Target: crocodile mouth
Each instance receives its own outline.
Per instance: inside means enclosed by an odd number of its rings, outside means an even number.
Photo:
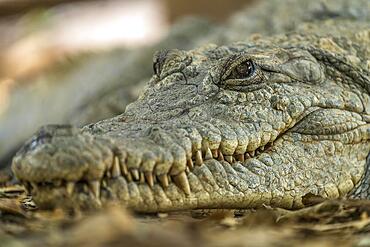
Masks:
[[[82,179],[75,181],[71,181],[63,179],[57,179],[38,181],[32,181],[25,179],[20,179],[20,182],[24,185],[27,192],[32,195],[36,195],[42,191],[43,194],[58,191],[66,197],[72,197],[78,195],[84,194],[95,200],[96,204],[101,206],[101,199],[106,199],[110,198],[110,190],[109,186],[110,181],[118,179],[124,179],[127,184],[134,183],[138,185],[145,185],[152,189],[155,186],[160,186],[164,191],[173,185],[188,197],[192,193],[188,178],[189,174],[206,163],[210,160],[216,160],[219,162],[226,162],[232,165],[238,162],[242,163],[257,157],[263,153],[270,152],[274,144],[275,140],[259,147],[252,151],[246,151],[241,154],[226,155],[222,153],[220,149],[210,149],[210,148],[195,150],[187,160],[185,169],[175,174],[168,172],[167,174],[155,175],[154,172],[144,172],[139,169],[130,169],[127,165],[127,156],[113,148],[111,162],[107,163],[102,176],[98,179]]]

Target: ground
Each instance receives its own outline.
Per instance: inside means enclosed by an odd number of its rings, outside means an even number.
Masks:
[[[21,185],[0,188],[0,241],[3,246],[43,246],[47,245],[58,246],[175,246],[298,246],[370,246],[370,238],[368,234],[370,230],[370,201],[335,200],[321,201],[316,198],[308,198],[307,203],[312,205],[306,208],[294,211],[268,207],[252,210],[223,210],[213,211],[207,210],[139,215],[128,211],[120,206],[112,204],[98,211],[91,213],[56,211],[42,211],[37,209],[29,196],[26,196]]]

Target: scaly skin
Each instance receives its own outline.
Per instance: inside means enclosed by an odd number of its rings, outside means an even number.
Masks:
[[[124,114],[79,129],[69,126],[45,126],[17,153],[12,166],[15,175],[29,190],[39,207],[95,208],[114,199],[138,212],[151,212],[203,208],[244,208],[257,207],[264,204],[288,208],[303,208],[302,198],[310,194],[328,198],[339,198],[353,191],[360,191],[365,182],[366,158],[370,150],[369,43],[370,30],[368,23],[338,23],[339,28],[334,36],[322,36],[302,34],[291,34],[256,40],[252,43],[242,42],[224,46],[207,45],[191,51],[172,50],[155,53],[153,66],[155,74],[138,100],[129,105]],[[367,197],[366,191],[357,195]]]

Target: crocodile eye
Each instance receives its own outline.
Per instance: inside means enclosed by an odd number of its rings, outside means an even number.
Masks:
[[[231,72],[227,78],[228,79],[245,79],[253,75],[255,71],[255,67],[253,62],[250,60],[246,60],[235,66],[231,71]]]

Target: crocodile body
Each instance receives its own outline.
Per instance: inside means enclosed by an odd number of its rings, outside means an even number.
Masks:
[[[166,50],[157,52],[153,59],[154,74],[138,100],[128,106],[123,114],[84,127],[80,129],[70,126],[45,126],[21,148],[13,160],[12,168],[17,178],[24,184],[40,207],[95,208],[110,201],[118,201],[136,211],[151,212],[203,208],[244,208],[268,205],[290,208],[304,207],[302,199],[309,195],[331,198],[349,196],[366,199],[369,195],[366,159],[370,150],[370,83],[369,78],[370,56],[370,25],[367,21],[351,20],[326,20],[316,22],[288,34],[266,37],[253,37],[249,40],[220,46],[208,44],[190,51]]]

